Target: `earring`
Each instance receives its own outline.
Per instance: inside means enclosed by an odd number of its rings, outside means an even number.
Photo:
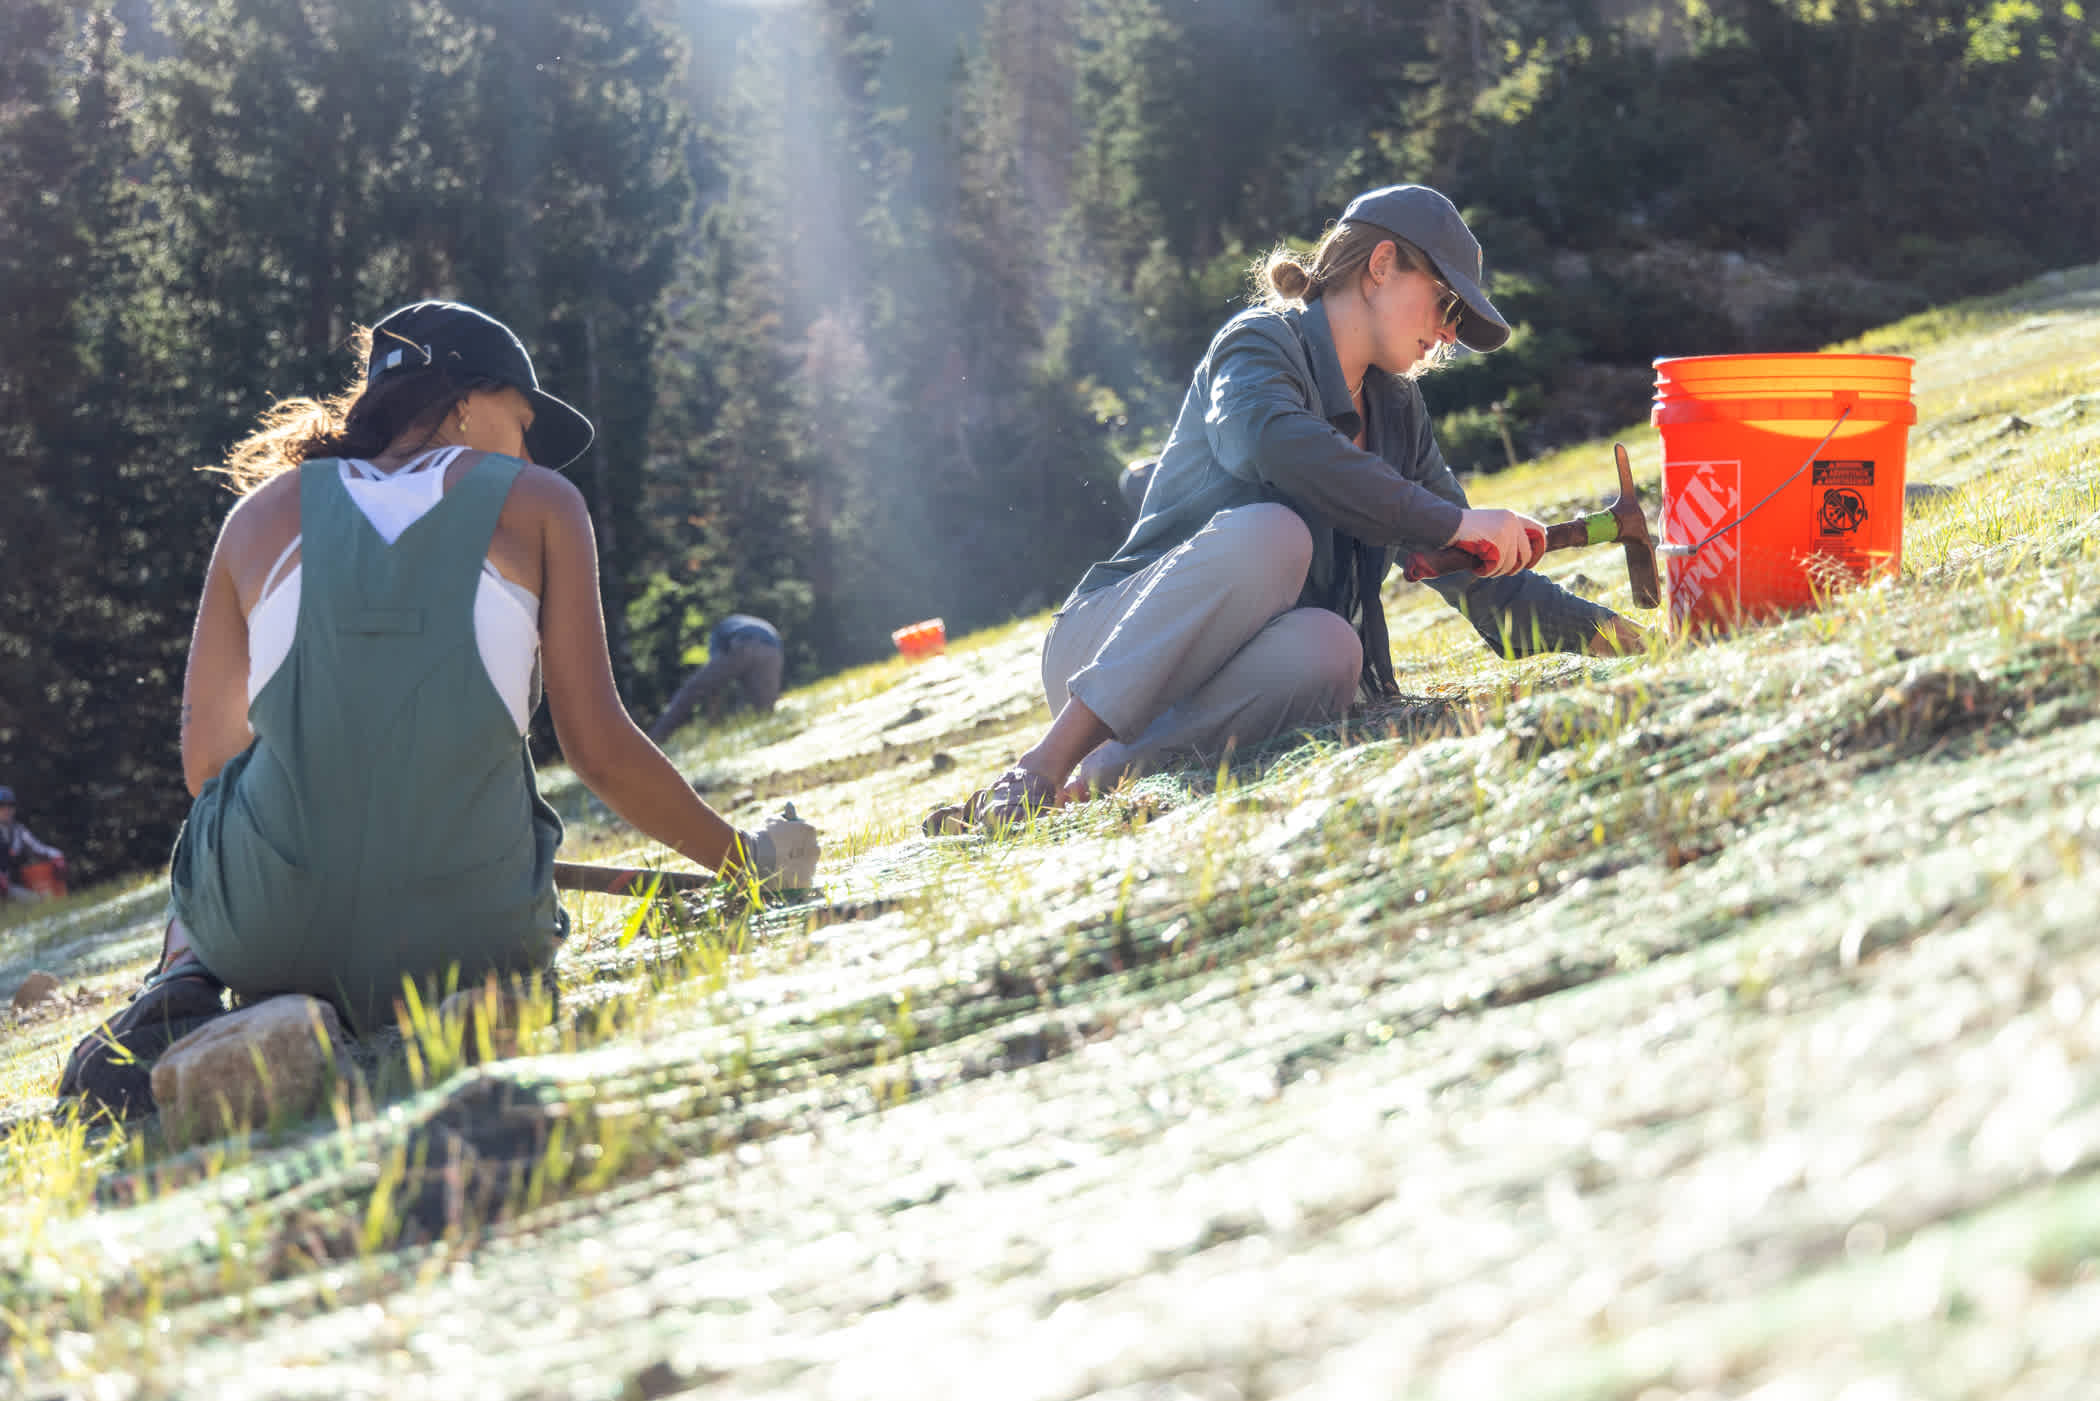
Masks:
[[[468,422],[468,416],[463,410],[459,417],[459,426],[458,431],[463,433],[467,430]]]

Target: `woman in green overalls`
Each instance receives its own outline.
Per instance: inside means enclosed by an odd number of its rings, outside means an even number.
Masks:
[[[504,325],[465,305],[426,301],[396,310],[360,339],[362,379],[334,401],[292,400],[275,407],[224,468],[242,494],[223,526],[203,589],[184,687],[180,748],[194,804],[171,859],[171,916],[159,969],[127,1010],[76,1049],[60,1093],[85,1093],[124,1113],[150,1092],[139,1064],[219,1007],[222,987],[247,1000],[287,991],[331,1000],[354,1032],[391,1024],[406,981],[431,987],[537,973],[550,963],[569,927],[552,882],[561,822],[539,795],[524,733],[543,686],[565,760],[619,817],[698,864],[733,877],[810,885],[818,847],[808,824],[776,819],[762,832],[740,832],[711,809],[633,722],[616,691],[606,644],[593,526],[583,496],[559,471],[588,448],[594,429],[580,412],[540,389],[526,350]]]

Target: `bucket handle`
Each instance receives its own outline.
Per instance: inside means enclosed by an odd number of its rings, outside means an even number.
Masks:
[[[1718,538],[1727,533],[1761,510],[1805,472],[1852,412],[1856,399],[1845,403],[1831,427],[1811,450],[1799,467],[1755,505],[1726,524],[1717,528],[1695,544],[1687,545],[1664,542],[1656,546],[1657,553],[1664,556],[1679,557],[1694,555]]]

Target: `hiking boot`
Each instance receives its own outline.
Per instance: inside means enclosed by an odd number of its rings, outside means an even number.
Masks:
[[[225,985],[193,958],[148,979],[126,1008],[90,1033],[72,1050],[56,1091],[59,1097],[79,1097],[84,1111],[100,1111],[120,1120],[155,1111],[151,1088],[151,1066],[174,1042],[225,1013]]]
[[[996,834],[1029,821],[1047,809],[1057,806],[1060,798],[1056,784],[1044,776],[1016,766],[1002,773],[988,788],[976,791],[962,803],[937,807],[922,823],[922,832],[932,836],[978,832]]]

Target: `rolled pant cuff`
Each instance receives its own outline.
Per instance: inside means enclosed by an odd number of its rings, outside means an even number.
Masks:
[[[1080,702],[1109,728],[1112,736],[1117,742],[1127,745],[1135,743],[1157,716],[1150,716],[1138,719],[1128,714],[1117,714],[1115,705],[1099,705],[1091,693],[1096,690],[1093,684],[1092,668],[1088,667],[1073,677],[1068,687],[1069,695]]]

